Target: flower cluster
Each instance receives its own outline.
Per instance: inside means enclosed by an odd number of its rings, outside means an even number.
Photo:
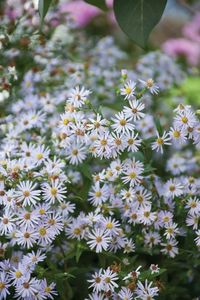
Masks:
[[[174,85],[178,86],[186,76],[179,66],[169,57],[159,52],[151,52],[140,58],[134,70],[125,69],[127,55],[116,46],[113,39],[109,37],[103,38],[94,45],[93,41],[86,42],[86,37],[64,26],[56,28],[50,39],[45,42],[37,34],[29,41],[30,53],[26,56],[19,46],[27,41],[21,38],[28,23],[23,21],[16,28],[13,42],[8,35],[9,45],[2,40],[3,79],[0,84],[9,84],[13,88],[8,103],[4,100],[0,128],[0,274],[0,299],[42,300],[47,299],[88,299],[92,300],[123,299],[154,299],[174,285],[169,281],[177,271],[176,262],[181,269],[184,264],[184,280],[190,284],[196,280],[195,270],[198,265],[200,242],[200,204],[199,195],[200,189],[199,170],[200,124],[198,111],[181,101],[174,110],[161,112],[163,98]],[[18,65],[24,55],[29,64],[19,74]],[[25,18],[33,21],[33,6],[28,7],[31,16]],[[169,271],[169,280],[161,275]],[[72,48],[74,57],[69,55]],[[123,68],[120,74],[119,63]],[[10,10],[7,17],[12,18]],[[63,39],[59,40],[61,31]],[[4,22],[9,22],[4,16]]]
[[[88,280],[90,284],[89,287],[93,289],[93,293],[89,295],[89,300],[100,299],[109,299],[110,296],[114,297],[111,299],[121,299],[119,300],[127,299],[131,300],[136,299],[155,299],[154,297],[158,295],[159,290],[157,286],[153,287],[152,284],[154,282],[150,282],[146,279],[144,284],[139,280],[141,276],[141,266],[127,274],[121,278],[117,275],[116,269],[116,265],[113,265],[111,269],[109,266],[106,270],[101,269],[97,272],[92,275],[92,279]],[[155,274],[160,273],[160,268],[156,265],[152,264],[148,272],[152,275]],[[122,284],[120,290],[116,291],[119,287],[118,283],[120,278],[121,282],[122,280]],[[118,265],[118,270],[120,267]]]

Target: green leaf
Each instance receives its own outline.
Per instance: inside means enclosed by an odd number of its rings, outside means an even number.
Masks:
[[[51,4],[52,0],[39,0],[39,6],[38,6],[40,18],[41,19],[41,23],[43,23],[43,21],[46,15]]]
[[[157,130],[160,136],[164,135],[163,134],[163,128],[160,122],[160,121],[159,117],[155,116],[154,119],[156,127]]]
[[[167,271],[167,270],[163,268],[158,271],[160,272],[154,273],[152,274],[150,270],[142,272],[141,273],[139,276],[139,280],[144,281],[146,279],[153,280],[154,278],[159,276]]]
[[[82,163],[78,168],[78,169],[84,176],[90,180],[92,179],[91,171],[89,165],[86,163]]]
[[[148,37],[150,33],[154,27],[160,20],[166,6],[167,0],[114,0],[114,10],[116,19],[119,25],[124,32],[141,47],[145,47]]]
[[[95,6],[101,9],[102,10],[107,11],[107,9],[108,9],[106,4],[105,1],[106,0],[85,0],[86,3],[87,1],[87,3]]]
[[[77,247],[75,256],[76,258],[76,263],[78,263],[81,256],[84,251],[85,250],[89,249],[85,246],[79,243]]]

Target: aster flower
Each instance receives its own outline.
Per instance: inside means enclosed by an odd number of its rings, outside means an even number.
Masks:
[[[37,239],[38,244],[39,244],[44,247],[52,243],[52,241],[54,238],[56,234],[56,232],[55,232],[43,224],[42,223],[39,227],[38,225],[37,233],[38,241]]]
[[[130,122],[130,117],[128,120],[125,116],[123,112],[119,112],[121,113],[116,114],[114,120],[113,118],[114,125],[113,123],[112,128],[118,133],[123,133],[128,132],[134,130],[135,126]]]
[[[16,295],[17,297],[30,298],[34,296],[39,292],[39,280],[35,279],[37,278],[32,278],[30,279],[22,282],[16,286]]]
[[[68,96],[67,102],[73,104],[74,106],[79,108],[80,107],[84,104],[88,97],[91,93],[91,91],[84,88],[85,87],[80,87],[78,86],[72,89],[71,90]]]
[[[106,291],[110,290],[113,291],[115,290],[113,289],[118,287],[118,284],[115,282],[118,280],[118,276],[117,273],[113,272],[110,268],[107,268],[107,269],[103,271],[102,276],[102,277],[104,284],[104,290]]]
[[[100,205],[105,202],[108,199],[109,195],[109,189],[107,185],[105,183],[101,188],[100,185],[98,182],[92,187],[92,189],[89,193],[89,202],[90,200],[92,204],[96,206]]]
[[[126,164],[124,164],[123,173],[125,176],[122,177],[122,179],[124,183],[128,183],[132,186],[136,185],[137,184],[142,180],[143,176],[140,174],[142,174],[144,169],[143,170],[143,165],[142,163],[133,161],[130,165],[128,160]]]
[[[48,159],[49,158],[50,150],[43,145],[39,145],[41,146],[36,147],[32,155],[32,158],[33,156],[35,162],[38,164],[40,164],[46,160],[44,159]]]
[[[165,197],[173,198],[179,196],[183,194],[183,185],[175,179],[171,179],[167,181],[164,186],[164,193]]]
[[[12,284],[17,285],[24,281],[28,278],[30,277],[30,273],[28,273],[26,268],[25,267],[22,263],[19,263],[17,267],[12,268],[12,269],[9,273],[9,277],[12,282]]]
[[[10,285],[10,281],[7,274],[5,272],[1,272],[0,275],[0,298],[4,300],[4,299],[8,298],[7,297],[10,293],[8,289]]]
[[[17,219],[17,225],[21,226],[19,227],[24,227],[25,229],[30,228],[34,228],[38,223],[40,219],[39,213],[35,210],[34,211],[24,210],[24,209],[20,211],[18,216]]]
[[[155,84],[153,79],[151,78],[147,79],[146,81],[142,80],[139,80],[145,88],[149,89],[152,94],[158,94],[159,90],[159,87]]]
[[[34,230],[30,230],[22,229],[21,230],[16,232],[16,240],[18,244],[24,246],[22,247],[26,248],[30,249],[29,248],[33,247],[33,246],[36,241],[38,237],[38,235]]]
[[[22,202],[23,207],[24,206],[31,205],[36,205],[37,201],[41,200],[40,199],[39,194],[40,196],[40,190],[35,190],[35,189],[37,186],[37,184],[29,181],[23,181],[17,185],[17,189],[15,193],[17,201]]]
[[[60,182],[57,178],[54,182],[52,179],[51,184],[48,183],[44,183],[42,187],[42,189],[43,199],[47,202],[51,204],[56,202],[56,200],[59,202],[63,202],[66,198],[66,187],[64,187],[62,182]]]
[[[102,269],[99,269],[97,273],[96,271],[92,276],[92,279],[87,280],[90,284],[89,288],[93,288],[93,291],[99,292],[103,290],[104,288],[104,284],[102,276]]]
[[[200,248],[200,230],[198,230],[195,232],[197,236],[195,239],[195,242],[198,248],[199,246]]]
[[[159,273],[160,269],[157,264],[151,264],[150,266],[151,274],[158,273]]]
[[[159,150],[162,154],[163,152],[163,146],[165,145],[169,145],[172,143],[168,142],[172,139],[168,136],[170,135],[166,132],[165,131],[161,137],[160,136],[158,132],[157,133],[157,137],[156,141],[152,143],[152,150],[156,150],[158,152]]]
[[[53,282],[49,284],[48,284],[46,279],[42,279],[44,280],[41,280],[40,284],[40,288],[43,293],[44,293],[44,297],[46,298],[46,297],[53,300],[55,298],[53,297],[58,295],[58,294],[55,290],[55,286],[57,285]]]
[[[163,246],[163,249],[161,249],[161,253],[162,251],[163,253],[168,255],[173,258],[178,254],[178,248],[177,246],[178,242],[174,239],[170,239],[165,243],[161,243],[161,246]]]
[[[70,163],[74,165],[77,165],[84,161],[86,157],[86,150],[85,146],[80,144],[74,143],[72,143],[68,148],[67,146],[66,153],[66,157],[69,161]]]
[[[180,233],[180,232],[178,228],[176,223],[169,223],[169,224],[165,226],[165,230],[164,237],[165,235],[167,240],[172,239],[173,239],[177,236],[176,235]]]
[[[106,157],[104,158],[108,158],[112,156],[112,151],[114,147],[113,138],[109,132],[107,131],[104,133],[100,133],[97,139],[94,143],[93,146],[95,150],[94,154],[95,156],[97,155],[101,158]]]
[[[123,87],[123,88],[120,89],[121,95],[125,96],[124,99],[127,100],[125,99],[130,99],[134,97],[135,93],[136,83],[130,80],[131,81],[126,82]]]
[[[11,233],[15,228],[15,223],[14,223],[15,221],[14,214],[11,214],[7,212],[8,213],[6,213],[1,217],[0,218],[0,231],[2,235],[5,234]]]
[[[129,288],[123,287],[121,287],[123,288],[119,291],[118,296],[120,300],[128,299],[129,300],[133,300],[133,294]]]
[[[171,127],[171,131],[170,129],[169,134],[171,138],[174,143],[182,144],[186,143],[187,139],[187,134],[186,130],[183,130],[176,126],[175,128]]]
[[[134,121],[134,122],[143,118],[144,118],[145,114],[142,111],[144,110],[145,106],[141,101],[135,100],[129,100],[129,103],[130,107],[126,107],[126,105],[123,110],[125,117],[129,119]]]
[[[110,237],[106,231],[102,229],[95,229],[90,233],[88,235],[88,239],[87,243],[92,250],[93,250],[94,248],[97,253],[104,251],[102,250],[107,250],[110,241]]]
[[[103,118],[102,117],[98,112],[94,119],[90,118],[89,119],[90,123],[87,124],[87,130],[90,130],[98,132],[96,133],[100,132],[105,131],[106,126],[107,122],[107,120]]]
[[[158,287],[152,287],[153,282],[149,282],[146,280],[145,279],[145,284],[143,285],[144,284],[140,281],[138,281],[136,290],[135,291],[136,295],[137,295],[135,299],[143,299],[145,300],[150,299],[154,300],[156,295],[157,296],[159,291]]]

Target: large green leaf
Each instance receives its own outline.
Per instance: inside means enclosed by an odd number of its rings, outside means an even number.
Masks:
[[[39,0],[39,4],[38,7],[40,16],[41,22],[42,23],[46,15],[51,4],[52,0]]]
[[[117,22],[123,31],[133,40],[142,47],[145,47],[148,37],[150,33],[154,27],[159,21],[164,11],[167,1],[168,0],[114,0],[114,10]]]
[[[105,11],[107,10],[107,6],[106,5],[105,0],[85,0],[86,3],[87,1],[87,3],[95,6]]]

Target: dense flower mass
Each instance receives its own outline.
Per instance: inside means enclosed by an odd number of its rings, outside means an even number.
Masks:
[[[0,139],[0,299],[42,300],[47,299],[124,300],[163,299],[174,296],[174,291],[166,292],[176,278],[177,266],[184,270],[184,279],[189,285],[195,281],[199,258],[200,236],[199,220],[200,216],[200,184],[199,173],[200,126],[199,113],[181,97],[173,99],[173,108],[163,100],[175,86],[181,85],[187,75],[170,57],[158,51],[149,53],[140,58],[134,68],[126,69],[128,56],[116,46],[112,37],[104,37],[95,44],[92,40],[87,43],[84,34],[75,31],[70,19],[67,27],[59,25],[51,35],[48,31],[48,24],[56,21],[53,11],[43,28],[50,36],[47,42],[30,30],[31,38],[23,37],[30,25],[37,24],[30,1],[25,5],[20,1],[15,17],[19,19],[11,37],[5,26],[0,39],[2,61],[0,87]],[[8,2],[2,23],[12,26],[12,1]],[[20,66],[24,58],[26,66]],[[20,20],[23,11],[26,16]]]

